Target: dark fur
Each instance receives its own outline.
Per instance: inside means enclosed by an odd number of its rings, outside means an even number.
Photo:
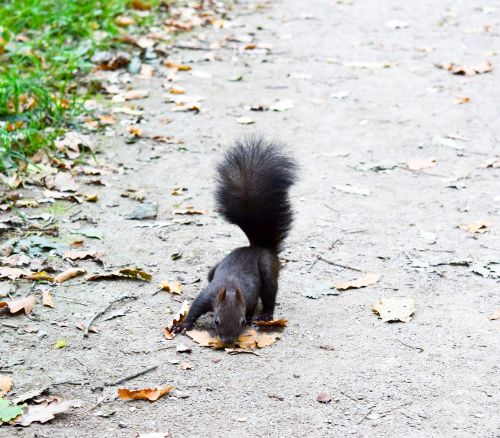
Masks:
[[[260,320],[272,320],[278,286],[279,266],[278,254],[283,241],[289,232],[292,221],[292,211],[288,196],[288,190],[295,181],[297,167],[294,161],[284,154],[280,147],[271,143],[266,143],[261,137],[252,137],[243,142],[237,142],[235,146],[228,150],[217,168],[218,184],[216,191],[216,201],[223,217],[231,223],[238,225],[248,237],[251,246],[236,248],[213,268],[208,275],[209,284],[194,301],[184,322],[173,329],[177,332],[191,329],[198,318],[203,314],[212,310],[217,331],[222,341],[226,344],[234,343],[246,322],[251,323],[259,297],[261,298],[263,310]]]

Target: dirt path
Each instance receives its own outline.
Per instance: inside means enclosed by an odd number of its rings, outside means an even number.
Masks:
[[[139,432],[169,432],[172,437],[242,436],[262,437],[387,436],[500,436],[499,322],[487,319],[500,306],[499,169],[480,167],[499,154],[498,103],[500,98],[499,71],[468,77],[449,74],[433,64],[453,62],[476,66],[488,58],[497,66],[499,20],[494,1],[485,1],[479,6],[449,0],[437,2],[361,1],[279,1],[256,13],[243,7],[232,28],[203,32],[210,44],[233,34],[233,41],[220,50],[180,50],[172,57],[192,66],[192,71],[175,73],[188,96],[202,96],[201,112],[172,112],[173,104],[166,101],[165,76],[142,79],[132,75],[132,88],[147,88],[151,96],[136,103],[145,107],[140,127],[144,135],[167,135],[183,141],[182,145],[158,143],[145,138],[127,145],[124,134],[134,115],[113,127],[116,137],[102,137],[107,163],[123,164],[119,173],[106,177],[109,187],[98,187],[99,203],[85,205],[83,213],[96,219],[104,240],[90,247],[105,250],[106,267],[137,265],[154,274],[155,282],[66,282],[55,290],[56,309],[38,309],[32,321],[39,334],[2,327],[1,362],[8,358],[19,392],[53,381],[90,381],[91,385],[60,384],[51,392],[83,400],[83,407],[52,423],[23,429],[1,428],[0,436],[135,436]],[[280,341],[256,355],[230,355],[193,346],[191,355],[179,354],[172,345],[192,344],[188,337],[166,342],[161,330],[169,318],[166,310],[180,305],[164,292],[154,295],[157,280],[180,279],[190,300],[198,293],[211,266],[232,248],[246,243],[240,231],[225,224],[212,208],[213,163],[227,144],[240,135],[256,131],[287,142],[302,166],[301,179],[293,194],[297,220],[285,252],[277,315],[290,321]],[[106,401],[87,413],[103,394],[94,388],[154,365],[158,369],[131,381],[127,387],[175,386],[174,396],[153,403],[112,400],[116,387],[105,388]],[[370,310],[379,297],[413,296],[418,310],[410,323],[383,324]],[[126,315],[96,324],[101,332],[86,339],[73,327],[124,294],[138,297],[117,307]],[[144,189],[147,201],[159,203],[157,220],[133,221],[125,218],[139,202],[119,196],[126,188]],[[326,263],[317,256],[360,270],[382,274],[378,284],[329,296],[333,281],[359,278],[363,273]],[[482,218],[492,222],[485,234],[473,234],[456,227]],[[248,111],[247,106],[272,105],[281,100],[293,100],[293,107],[285,111]],[[188,205],[209,210],[208,216],[173,216],[172,209]],[[411,172],[402,162],[434,158],[436,166]],[[322,390],[333,398],[327,405],[315,400]],[[63,337],[69,346],[59,351],[51,346]],[[238,117],[252,117],[255,125],[239,125]],[[170,195],[175,186],[189,189],[180,196]],[[368,167],[381,164],[389,170],[376,171]],[[464,96],[470,97],[470,103],[453,103]],[[180,364],[189,362],[193,369],[185,371]],[[255,50],[243,46],[256,43]],[[211,326],[209,317],[201,325]]]

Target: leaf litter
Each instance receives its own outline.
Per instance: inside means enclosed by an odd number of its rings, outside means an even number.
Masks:
[[[394,322],[398,321],[405,322],[410,322],[416,309],[416,303],[414,298],[404,297],[389,297],[385,298],[382,298],[373,306],[372,311],[378,314],[382,322]]]
[[[147,388],[143,389],[131,390],[124,388],[118,389],[118,397],[122,400],[129,400],[133,399],[138,400],[144,400],[155,401],[162,397],[169,392],[175,388],[172,386],[167,386],[163,388]]]

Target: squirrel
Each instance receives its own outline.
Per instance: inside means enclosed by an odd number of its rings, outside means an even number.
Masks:
[[[254,136],[238,142],[227,151],[217,167],[217,185],[215,194],[216,206],[225,220],[238,226],[245,234],[249,241],[249,246],[236,248],[209,271],[207,285],[193,302],[184,321],[173,328],[174,333],[178,333],[191,330],[198,318],[209,311],[213,311],[216,331],[223,343],[228,346],[234,343],[246,324],[251,324],[259,297],[262,303],[262,313],[258,320],[269,321],[273,319],[280,267],[278,255],[282,248],[282,244],[291,228],[293,215],[288,193],[297,178],[297,163],[284,153],[281,145],[265,141],[262,137]]]

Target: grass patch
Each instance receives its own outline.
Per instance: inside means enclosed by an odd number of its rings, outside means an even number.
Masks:
[[[73,126],[77,116],[83,112],[83,104],[88,92],[79,86],[79,78],[93,67],[90,60],[95,51],[108,48],[113,45],[113,38],[119,31],[115,23],[116,16],[125,13],[130,0],[9,0],[1,2],[0,13],[0,171],[5,173],[17,169],[19,163],[41,148],[53,146],[53,140],[67,128]]]

